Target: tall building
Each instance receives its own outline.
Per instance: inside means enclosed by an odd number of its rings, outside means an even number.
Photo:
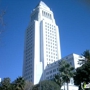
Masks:
[[[23,71],[23,76],[25,79],[30,81],[34,83],[35,84],[39,83],[40,80],[45,80],[45,70],[48,64],[51,64],[55,62],[60,59],[61,59],[60,41],[59,33],[59,29],[57,25],[56,24],[53,13],[50,9],[44,2],[40,1],[40,3],[34,8],[32,13],[31,13],[29,26],[27,27],[25,37],[24,54]]]

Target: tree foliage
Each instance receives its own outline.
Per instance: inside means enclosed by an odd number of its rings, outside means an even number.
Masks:
[[[86,83],[90,83],[90,61],[88,61],[80,67],[76,69],[75,75],[74,78],[74,84],[80,87],[78,88],[81,89],[81,83],[86,82]]]
[[[59,77],[57,77],[59,81],[57,82],[60,82],[60,87],[63,83],[67,83],[67,90],[68,90],[68,84],[70,81],[70,80],[74,75],[74,69],[70,64],[63,60],[62,59],[59,63],[59,74],[57,76]]]
[[[85,50],[87,51],[84,51],[82,55],[85,57],[86,61],[90,61],[90,50]]]
[[[55,75],[54,81],[61,87],[59,88],[61,88],[64,82],[62,79],[61,75],[59,74]]]
[[[0,90],[31,90],[31,88],[33,84],[31,82],[27,81],[26,81],[21,77],[17,77],[19,78],[15,78],[17,79],[12,82],[10,82],[10,78],[5,78],[1,81],[0,86]]]
[[[32,82],[26,81],[25,82],[24,90],[32,90],[33,84]]]
[[[0,90],[11,90],[10,78],[4,78],[1,83],[0,88]]]
[[[14,86],[15,90],[24,90],[25,82],[25,81],[22,77],[18,77],[13,83],[13,88]]]
[[[58,84],[57,85],[54,81],[46,80],[44,81],[43,81],[38,84],[34,86],[32,90],[60,90],[60,88]]]
[[[84,58],[79,60],[79,64],[82,65],[86,63],[88,61],[90,61],[90,50],[87,50],[83,52],[82,55],[82,56],[86,57]]]

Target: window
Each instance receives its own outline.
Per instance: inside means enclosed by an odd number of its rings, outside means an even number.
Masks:
[[[56,72],[56,69],[53,69],[53,72]]]
[[[46,72],[46,75],[50,74],[48,73],[50,72]]]
[[[73,78],[71,78],[70,81],[71,84],[74,84]]]
[[[70,62],[70,65],[72,65],[72,62]]]
[[[50,77],[51,80],[52,76],[52,74]]]
[[[46,79],[49,79],[49,77],[46,77]]]
[[[49,72],[52,73],[52,70]]]
[[[57,67],[57,72],[59,70]]]

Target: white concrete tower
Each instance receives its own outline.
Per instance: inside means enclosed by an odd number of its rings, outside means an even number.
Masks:
[[[28,27],[26,31],[24,52],[24,56],[23,71],[23,77],[27,80],[29,80],[35,84],[39,83],[40,80],[44,80],[45,78],[45,74],[44,72],[47,65],[53,63],[58,60],[61,59],[60,41],[59,32],[58,26],[56,25],[53,13],[50,9],[44,2],[40,1],[40,2],[36,7],[31,14],[31,19]]]

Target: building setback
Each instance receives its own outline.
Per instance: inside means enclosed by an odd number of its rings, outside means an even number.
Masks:
[[[45,80],[46,78],[45,74],[45,70],[48,65],[53,63],[56,62],[56,61],[61,59],[60,41],[59,30],[58,26],[56,24],[53,13],[50,9],[44,2],[40,1],[40,2],[36,7],[31,14],[30,18],[30,22],[29,25],[26,30],[25,36],[24,53],[23,70],[23,76],[25,79],[30,81],[34,83],[32,84],[36,84],[39,83],[40,80]]]

